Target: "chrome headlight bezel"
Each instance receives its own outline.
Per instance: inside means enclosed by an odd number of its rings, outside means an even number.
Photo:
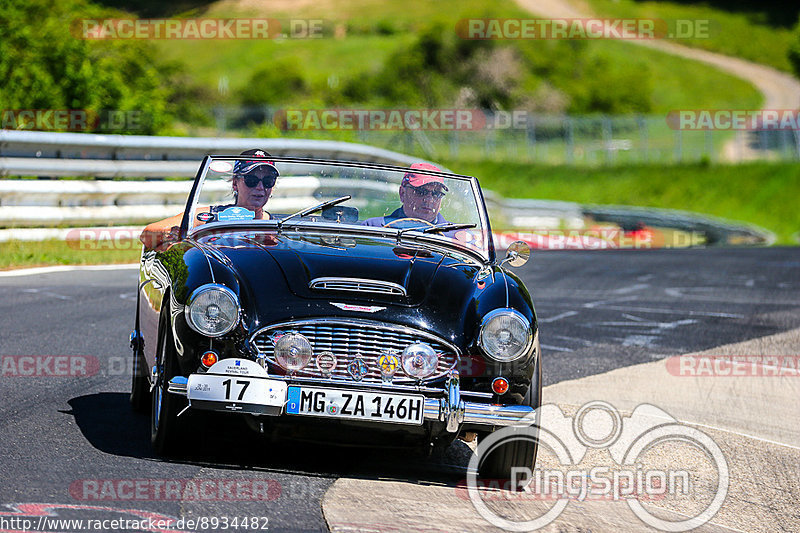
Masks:
[[[192,292],[184,309],[186,321],[192,330],[205,336],[212,337],[220,337],[232,331],[241,321],[241,306],[237,296],[231,289],[219,284],[212,283],[200,286]],[[192,315],[193,305],[197,304],[198,298],[210,291],[216,291],[223,295],[230,302],[232,314],[236,314],[234,319],[222,329],[217,331],[204,330],[193,320]]]
[[[524,357],[529,354],[533,343],[533,334],[530,322],[519,311],[509,308],[500,308],[487,313],[483,318],[481,322],[478,340],[478,344],[483,353],[491,359],[501,363],[508,363],[516,361]],[[487,348],[487,338],[486,338],[488,326],[494,321],[501,318],[509,318],[518,322],[520,326],[524,329],[524,334],[523,338],[519,339],[522,346],[517,352],[510,356],[504,356],[493,353]]]

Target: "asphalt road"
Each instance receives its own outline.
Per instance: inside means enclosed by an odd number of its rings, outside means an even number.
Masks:
[[[132,414],[127,403],[129,373],[127,337],[132,325],[136,272],[123,270],[61,272],[18,277],[0,277],[0,354],[4,365],[0,383],[0,427],[4,459],[0,463],[0,504],[0,530],[14,528],[1,521],[27,515],[36,523],[44,508],[23,504],[47,503],[56,505],[58,518],[96,519],[141,518],[156,515],[190,518],[264,517],[247,530],[268,526],[269,531],[326,530],[320,502],[328,487],[340,476],[413,480],[428,484],[463,473],[463,458],[420,459],[393,452],[264,442],[236,425],[205,419],[182,460],[162,460],[149,450],[148,417]],[[800,327],[800,250],[773,248],[769,249],[576,252],[535,253],[530,263],[518,271],[532,292],[540,321],[546,385],[669,356],[749,339]],[[84,356],[71,359],[38,359],[37,376],[14,375],[31,369],[12,356]],[[49,376],[75,363],[93,376]],[[165,484],[181,480],[182,500]],[[254,489],[267,497],[267,503],[248,496]]]

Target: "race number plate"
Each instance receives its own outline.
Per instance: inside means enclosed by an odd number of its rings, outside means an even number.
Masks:
[[[304,415],[334,418],[342,418],[421,425],[423,421],[424,407],[424,395],[407,395],[308,387],[290,386],[288,390],[286,409],[287,414]]]
[[[285,382],[266,378],[229,375],[197,374],[191,374],[188,380],[187,395],[190,403],[194,408],[257,414],[279,414],[286,397],[287,386]]]

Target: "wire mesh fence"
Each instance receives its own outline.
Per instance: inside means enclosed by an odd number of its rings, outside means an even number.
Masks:
[[[316,114],[316,120],[286,125],[286,110],[267,107],[217,107],[209,111],[216,134],[222,136],[257,136],[324,139],[357,142],[429,159],[453,159],[470,160],[493,159],[557,165],[585,165],[592,166],[647,163],[736,162],[756,160],[791,161],[800,160],[800,131],[794,129],[753,131],[724,129],[694,130],[674,129],[665,115],[638,115],[620,116],[594,115],[584,116],[523,114],[520,121],[516,113],[468,110],[472,117],[481,116],[480,124],[470,123],[469,127],[444,127],[426,128],[420,124],[371,123],[359,128],[357,120],[346,123],[341,120],[343,110],[302,110],[306,117]],[[325,112],[334,112],[336,120],[326,120]],[[380,110],[386,117],[389,110]],[[357,110],[366,114],[371,110]],[[406,114],[412,110],[399,110]]]

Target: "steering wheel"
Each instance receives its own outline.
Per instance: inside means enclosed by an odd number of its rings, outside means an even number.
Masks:
[[[409,218],[402,218],[394,220],[382,226],[385,227],[399,229],[413,228],[424,227],[430,227],[434,225],[430,222],[422,219],[407,217]]]

